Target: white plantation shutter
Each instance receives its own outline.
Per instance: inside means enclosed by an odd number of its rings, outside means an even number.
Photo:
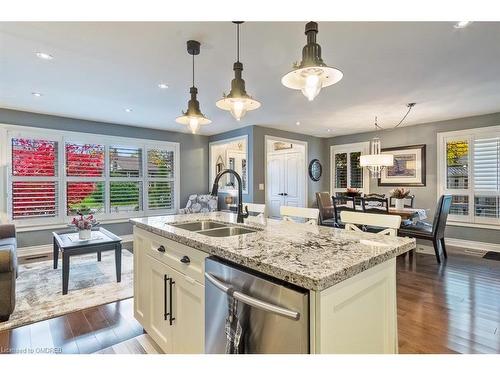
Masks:
[[[442,150],[444,159],[441,163],[440,174],[440,184],[438,194],[452,194],[452,203],[449,220],[477,224],[500,225],[500,127],[488,127],[457,132],[444,133],[438,136],[439,143],[443,146]]]
[[[142,182],[136,181],[110,181],[110,207],[112,213],[142,211]]]
[[[475,191],[495,191],[499,190],[499,138],[486,138],[484,139],[478,139],[474,140],[473,165],[474,187]]]
[[[7,136],[0,139],[0,149],[7,150],[8,159],[5,206],[9,218],[21,226],[56,224],[68,223],[77,212],[94,213],[99,221],[170,213],[176,209],[178,202],[178,185],[177,176],[179,145],[175,143],[138,139],[92,135],[80,133],[41,131],[19,129],[14,126],[0,125],[0,133]]]
[[[11,198],[10,202],[11,208],[11,219],[16,220],[48,218],[57,216],[58,210],[58,188],[57,181],[58,144],[56,141],[40,139],[26,138],[11,138],[11,183],[10,190]]]
[[[110,177],[142,177],[142,149],[137,147],[113,146],[109,146],[109,167]]]
[[[163,209],[170,210],[175,209],[174,194],[174,152],[171,150],[156,148],[148,149],[147,158],[147,185],[148,209],[153,210]]]
[[[16,220],[33,218],[56,217],[58,209],[58,203],[57,184],[54,182],[40,182],[14,181],[12,184],[12,219]]]

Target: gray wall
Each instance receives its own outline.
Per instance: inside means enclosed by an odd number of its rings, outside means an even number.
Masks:
[[[243,196],[243,200],[247,202],[261,203],[265,203],[265,190],[259,190],[259,184],[265,184],[265,136],[267,135],[308,142],[308,150],[307,165],[312,159],[317,158],[323,163],[323,175],[320,181],[314,182],[307,175],[308,183],[308,206],[311,207],[315,205],[315,198],[314,193],[317,191],[325,191],[329,189],[329,182],[328,151],[324,146],[327,140],[325,139],[292,132],[284,131],[255,125],[216,135],[210,137],[210,142],[226,139],[243,135],[248,135],[249,158],[248,162],[249,178],[249,193]]]
[[[416,197],[415,206],[420,207],[430,208],[433,216],[437,199],[437,133],[458,130],[500,125],[500,113],[491,114],[457,119],[429,123],[389,130],[335,137],[327,140],[326,145],[328,149],[333,145],[338,145],[359,142],[368,141],[376,135],[380,137],[383,148],[409,145],[426,144],[426,157],[427,179],[425,187],[410,187]],[[485,242],[500,243],[500,232],[496,230],[448,226],[446,235],[450,237]],[[391,188],[387,187],[378,187],[376,180],[371,180],[370,187],[370,192],[388,193]]]
[[[89,121],[4,109],[0,108],[0,123],[68,131],[72,131],[106,135],[176,142],[180,143],[180,207],[184,206],[190,193],[207,192],[208,170],[208,137],[204,136],[121,125],[117,124]],[[51,243],[50,231],[38,231],[34,232],[19,232],[19,247]],[[119,235],[132,234],[132,226],[127,223],[104,226]]]

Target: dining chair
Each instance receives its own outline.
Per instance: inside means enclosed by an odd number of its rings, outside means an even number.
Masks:
[[[342,222],[345,223],[345,229],[361,232],[365,232],[362,228],[370,227],[379,229],[373,232],[374,233],[396,237],[401,223],[401,217],[398,215],[392,215],[368,213],[363,212],[343,211],[341,215]]]
[[[315,192],[317,204],[319,211],[319,224],[325,226],[329,226],[334,227],[336,226],[335,217],[335,212],[331,196],[328,192]]]
[[[253,216],[258,217],[267,217],[266,212],[266,205],[264,204],[248,203],[244,203],[249,213],[253,214]]]
[[[362,195],[363,194],[359,193],[356,195],[352,195],[351,193],[343,192],[336,192],[335,195],[337,197],[348,197],[353,198],[356,205],[361,205],[361,199]]]
[[[340,214],[344,211],[356,211],[355,197],[351,196],[336,196],[332,198],[334,210],[334,216],[335,226],[339,228],[345,227],[341,220]]]
[[[414,203],[415,195],[410,195],[404,199],[404,207],[407,208],[414,208]],[[397,198],[390,197],[389,199],[389,203],[390,207],[395,207],[395,203],[393,201]]]
[[[288,221],[297,221],[292,218],[300,218],[305,220],[306,224],[318,225],[319,210],[315,208],[308,208],[288,206],[280,206],[280,214],[283,220]]]
[[[401,236],[406,236],[418,239],[422,239],[432,241],[436,257],[438,263],[441,263],[441,253],[446,260],[447,255],[444,236],[445,232],[447,218],[451,207],[452,199],[452,195],[442,195],[439,199],[437,206],[436,213],[432,224],[421,221],[402,226],[398,233]]]
[[[389,207],[388,198],[367,197],[363,197],[362,199],[361,197],[361,203],[363,212],[370,213],[377,213],[381,214],[384,213],[388,214],[389,212]]]
[[[370,198],[374,197],[377,198],[381,198],[381,199],[385,198],[385,194],[369,193],[371,194],[365,194],[364,197],[366,198]]]

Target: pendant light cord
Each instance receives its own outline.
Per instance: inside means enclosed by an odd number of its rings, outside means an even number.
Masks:
[[[240,33],[240,25],[238,22],[237,27],[237,62],[239,62],[239,51],[240,47],[239,49]]]
[[[417,103],[408,103],[407,105],[408,109],[403,118],[399,121],[400,122],[391,129],[395,129],[399,127],[403,122],[409,114],[412,109],[416,104]],[[381,130],[388,130],[384,128],[383,128],[377,124],[377,117],[375,117],[375,124],[376,129]]]
[[[195,75],[194,58],[194,53],[192,56],[192,87],[196,86],[195,85]]]

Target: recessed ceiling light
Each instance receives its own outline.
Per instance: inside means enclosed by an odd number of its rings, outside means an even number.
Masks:
[[[300,121],[297,121],[296,124],[298,126],[300,126]]]
[[[465,28],[471,24],[473,22],[471,21],[461,21],[457,22],[454,26],[454,28],[460,29]]]
[[[331,132],[331,128],[330,130],[328,127],[327,132]]]
[[[38,92],[32,92],[32,95],[36,97],[40,97],[44,95]]]
[[[133,111],[131,108],[126,108],[125,111],[129,113]]]
[[[167,89],[169,88],[168,84],[164,83],[159,83],[158,86],[160,89]]]
[[[41,52],[36,52],[36,56],[41,59],[46,60],[52,60],[54,57],[51,55],[47,53]]]

